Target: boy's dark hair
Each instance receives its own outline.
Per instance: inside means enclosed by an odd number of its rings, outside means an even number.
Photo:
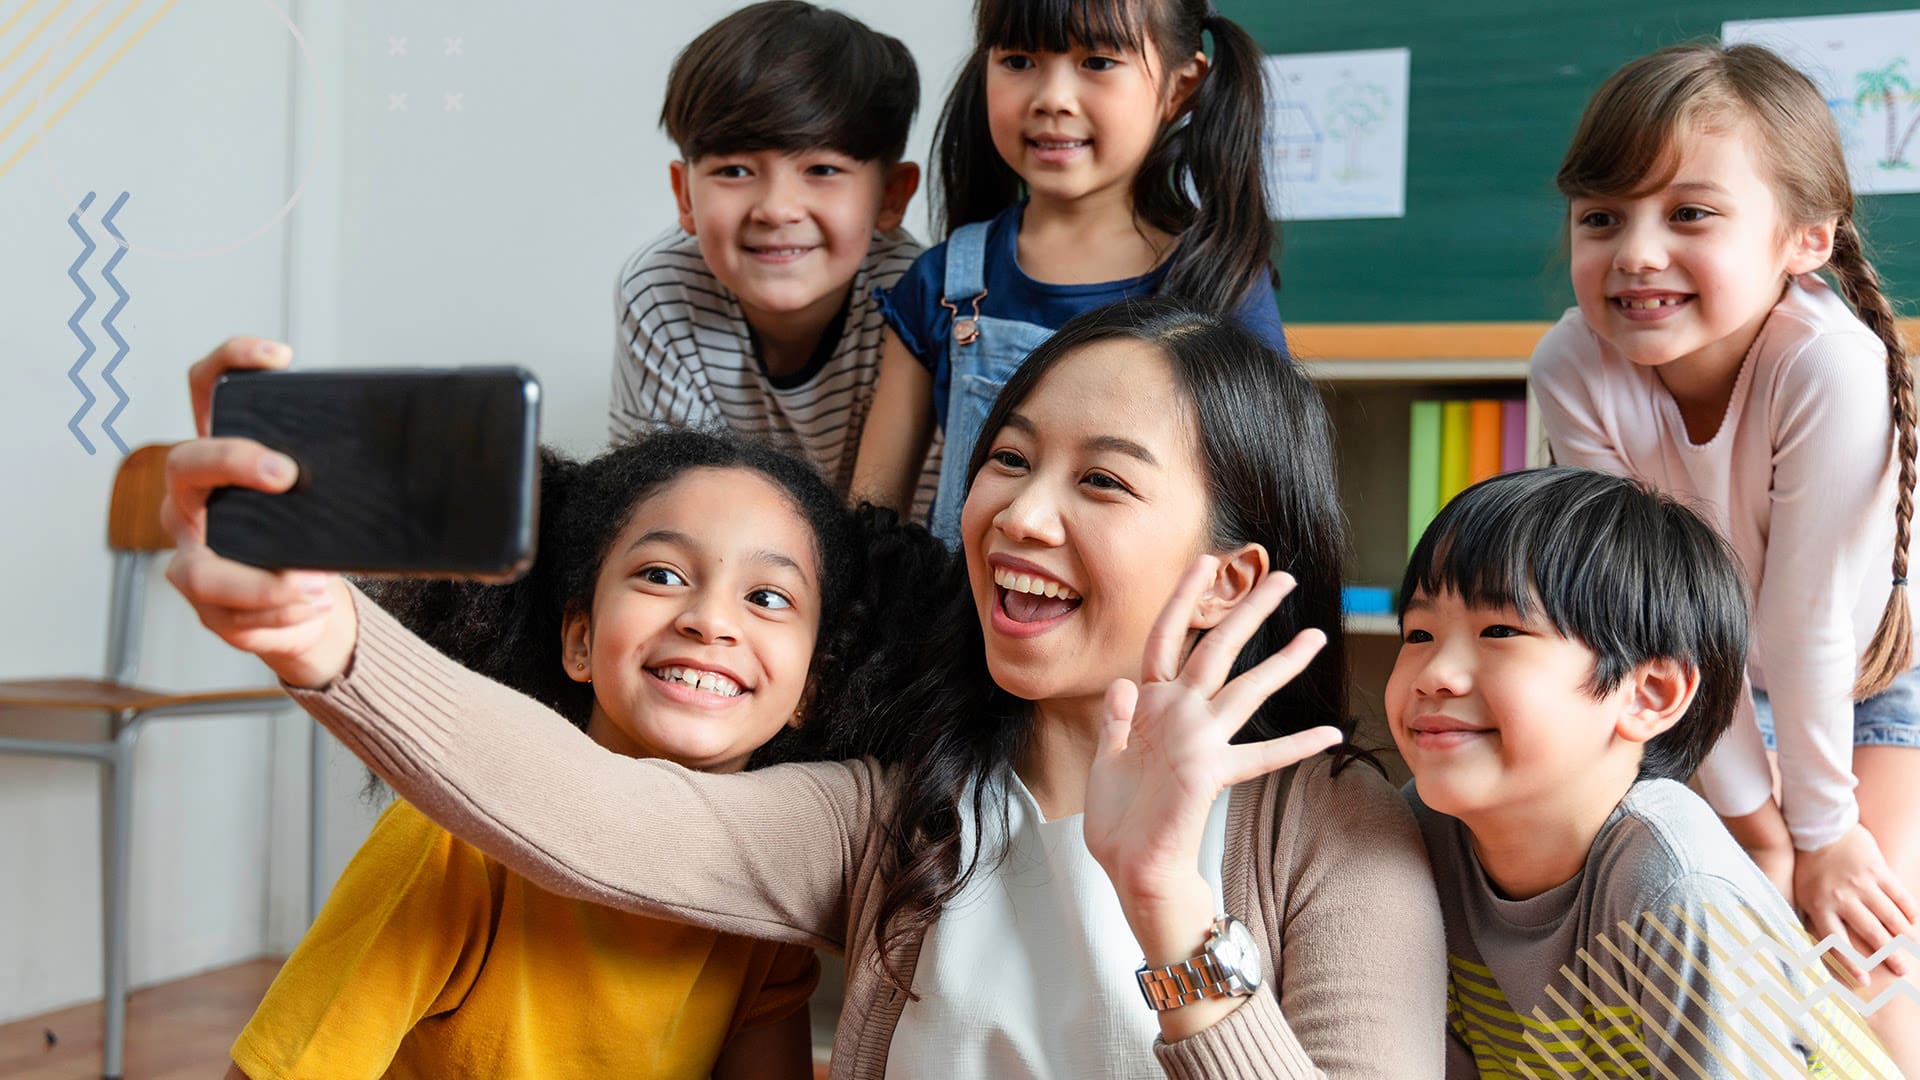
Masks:
[[[468,668],[526,694],[585,728],[593,709],[594,687],[567,677],[562,652],[562,626],[569,612],[590,613],[601,565],[640,504],[692,468],[726,468],[752,471],[777,487],[811,528],[819,570],[822,606],[802,726],[784,729],[749,760],[752,767],[788,760],[817,760],[856,756],[878,745],[866,718],[905,683],[910,670],[908,647],[945,593],[939,591],[949,556],[943,544],[921,527],[898,524],[892,512],[865,506],[851,513],[809,464],[769,446],[731,433],[664,428],[584,462],[575,462],[547,447],[542,452],[540,531],[536,560],[526,576],[505,586],[453,581],[385,581],[368,583],[367,593],[427,643]]]
[[[1679,662],[1699,671],[1699,686],[1691,706],[1678,722],[1646,745],[1638,777],[1686,780],[1729,726],[1743,686],[1748,644],[1748,602],[1734,553],[1721,537],[1684,504],[1637,481],[1592,470],[1561,467],[1508,473],[1476,484],[1452,500],[1431,523],[1411,556],[1400,594],[1400,616],[1416,591],[1432,596],[1450,592],[1471,606],[1512,606],[1525,618],[1537,611],[1560,635],[1580,641],[1597,656],[1589,691],[1597,698],[1615,690],[1638,664],[1659,658]]]
[[[919,98],[919,77],[913,58],[903,43],[849,16],[798,0],[770,0],[737,10],[701,33],[674,59],[660,122],[687,161],[718,154],[827,148],[860,161],[877,161],[890,165],[901,160]]]

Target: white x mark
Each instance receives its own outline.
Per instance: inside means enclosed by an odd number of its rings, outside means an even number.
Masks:
[[[463,38],[457,37],[443,39],[444,43],[444,55],[464,55],[462,49]]]
[[[407,39],[404,37],[389,37],[389,56],[405,56],[407,48]]]
[[[407,93],[388,93],[388,108],[389,112],[398,111],[408,111]]]
[[[445,93],[443,111],[463,111],[463,93]]]

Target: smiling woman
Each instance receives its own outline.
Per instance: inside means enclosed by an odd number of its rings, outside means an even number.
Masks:
[[[174,579],[212,628],[271,663],[307,708],[426,814],[550,889],[648,915],[849,952],[849,981],[833,1059],[834,1075],[1432,1077],[1440,1073],[1444,1000],[1438,903],[1410,811],[1379,775],[1343,754],[1316,757],[1345,731],[1338,600],[1341,536],[1325,415],[1309,380],[1230,321],[1167,301],[1134,301],[1078,317],[1033,355],[990,409],[964,510],[964,570],[921,642],[912,683],[876,711],[858,744],[871,758],[718,777],[601,753],[537,704],[441,659],[344,587],[317,613],[295,583],[217,559],[196,532],[207,484],[260,484],[252,449],[193,444],[176,451],[172,516],[184,554]],[[690,658],[646,653],[635,665],[651,693],[658,664],[693,666]]]

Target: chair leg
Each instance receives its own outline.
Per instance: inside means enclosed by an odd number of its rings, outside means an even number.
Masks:
[[[328,734],[318,722],[309,720],[307,725],[310,730],[309,849],[308,871],[309,925],[316,920],[330,890],[330,885],[325,876],[325,834],[324,807],[328,769]]]
[[[120,1080],[123,1074],[128,984],[128,941],[130,848],[132,821],[132,764],[136,729],[130,727],[118,733],[111,756],[103,760],[102,804],[104,1011],[104,1047],[102,1076],[109,1080]]]

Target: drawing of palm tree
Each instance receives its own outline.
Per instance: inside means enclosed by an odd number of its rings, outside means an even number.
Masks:
[[[1899,133],[1899,100],[1911,100],[1915,95],[1911,82],[1900,72],[1906,65],[1905,58],[1896,58],[1883,67],[1860,72],[1856,77],[1855,108],[1878,108],[1885,112],[1885,156],[1879,163],[1880,167],[1907,169],[1912,167],[1905,159],[1906,150],[1920,121],[1920,114],[1908,123],[1904,133]]]

